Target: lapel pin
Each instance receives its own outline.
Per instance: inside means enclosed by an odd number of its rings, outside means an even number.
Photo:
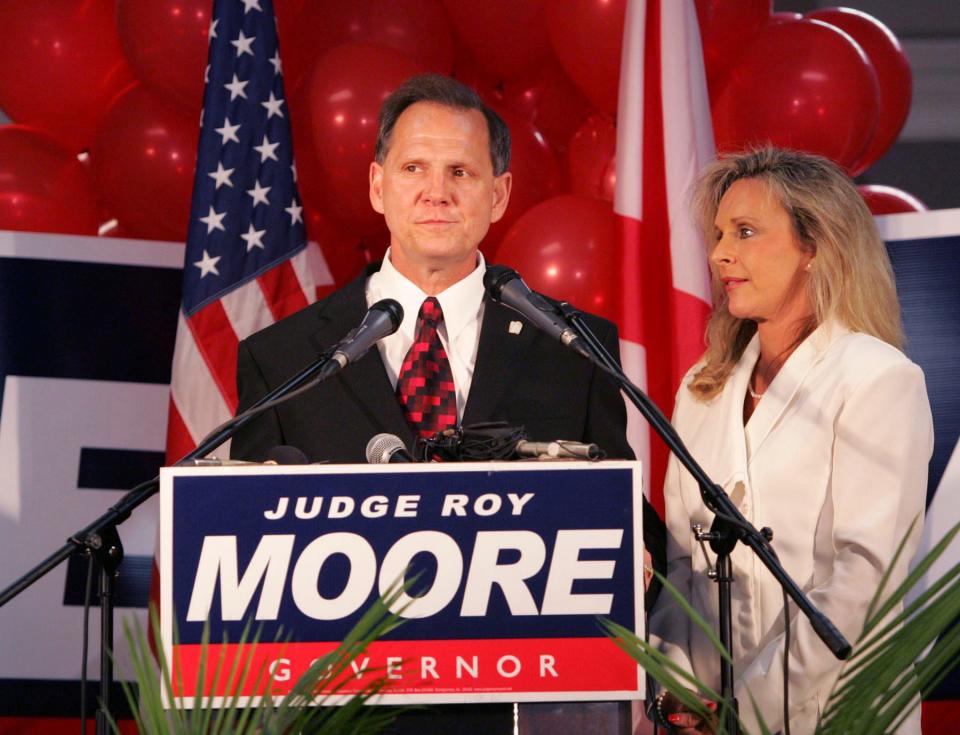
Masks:
[[[511,321],[509,325],[508,330],[510,334],[516,335],[520,334],[523,326],[522,322],[518,321]]]

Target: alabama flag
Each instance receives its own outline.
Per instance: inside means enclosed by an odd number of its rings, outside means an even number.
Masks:
[[[627,373],[669,417],[680,378],[704,351],[704,330],[710,302],[709,276],[704,243],[688,212],[688,192],[699,171],[714,157],[713,135],[697,18],[693,0],[630,0],[627,6],[621,68],[617,130],[617,177],[614,207],[620,226],[623,270],[623,312],[620,317],[622,362]],[[654,506],[663,513],[662,484],[668,449],[655,437],[650,437],[644,419],[631,407],[627,434],[636,453],[650,469],[644,478]]]

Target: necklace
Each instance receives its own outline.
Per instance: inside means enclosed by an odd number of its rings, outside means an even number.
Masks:
[[[759,358],[755,365],[753,372],[748,381],[748,392],[752,399],[759,401],[765,394],[770,384],[786,361],[792,354],[803,340],[806,336],[801,334],[801,338],[797,340],[773,358],[765,368],[761,367]],[[768,386],[762,391],[758,392],[753,388],[755,377],[761,374]]]
[[[761,399],[768,389],[770,384],[775,377],[786,360],[792,353],[795,348],[795,344],[776,356],[765,368],[761,368],[759,360],[755,366],[753,373],[748,381],[748,391],[751,397],[755,400]],[[753,386],[755,381],[761,375],[768,386],[762,391],[756,391]]]

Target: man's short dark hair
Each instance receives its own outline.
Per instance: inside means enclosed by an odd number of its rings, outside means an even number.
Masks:
[[[473,89],[448,76],[432,73],[412,76],[386,98],[381,108],[375,154],[375,161],[382,165],[385,159],[394,127],[401,114],[410,106],[419,102],[430,102],[461,110],[480,110],[487,121],[490,152],[494,175],[499,176],[508,170],[510,161],[510,136],[508,127],[498,114],[486,105]]]

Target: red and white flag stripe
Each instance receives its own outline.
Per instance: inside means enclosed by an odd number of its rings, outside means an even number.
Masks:
[[[171,381],[170,415],[168,424],[167,461],[172,463],[194,448],[209,431],[233,415],[237,404],[235,377],[237,347],[240,340],[282,318],[303,308],[334,289],[334,281],[317,243],[311,242],[302,251],[187,317],[181,312],[179,318]],[[228,443],[217,452],[226,457],[229,449]]]
[[[622,361],[628,374],[669,416],[680,378],[704,351],[703,335],[710,302],[709,273],[702,239],[687,209],[689,189],[700,169],[714,157],[713,134],[696,11],[692,0],[630,0],[627,6],[621,70],[617,131],[617,177],[614,207],[620,227],[623,266],[621,330]],[[658,439],[651,442],[645,422],[631,406],[627,433],[634,449],[646,464],[645,482],[654,505],[662,512],[662,480],[668,452]]]

